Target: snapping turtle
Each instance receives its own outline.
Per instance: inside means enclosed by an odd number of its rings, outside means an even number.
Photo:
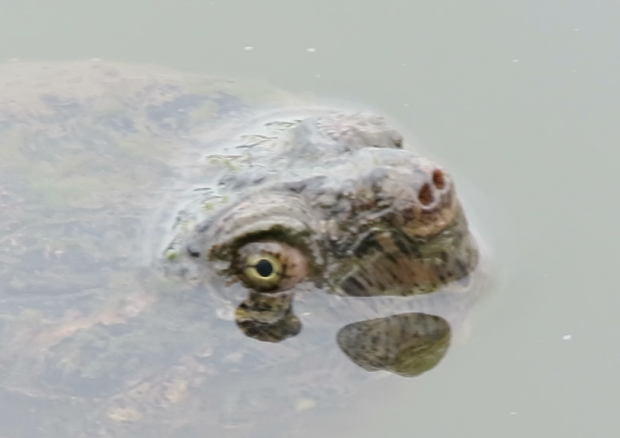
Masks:
[[[411,377],[434,367],[446,353],[452,331],[480,295],[485,276],[478,243],[471,233],[448,172],[412,151],[399,133],[381,117],[320,107],[280,90],[155,68],[94,61],[62,64],[10,63],[0,67],[0,360],[0,432],[5,437],[55,437],[194,436],[259,436],[290,433],[297,415],[345,396],[380,371]]]

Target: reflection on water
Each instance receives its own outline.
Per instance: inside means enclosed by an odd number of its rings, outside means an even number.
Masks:
[[[450,327],[446,320],[438,316],[416,313],[394,315],[389,317],[358,322],[345,326],[338,332],[337,341],[339,346],[348,357],[355,363],[368,371],[386,370],[404,376],[411,377],[416,376],[433,368],[442,360],[448,350],[450,339]]]
[[[368,371],[386,370],[403,376],[416,376],[433,368],[446,354],[450,340],[450,326],[446,320],[438,316],[421,313],[406,313],[351,323],[338,330],[336,340],[339,347],[351,361]],[[275,295],[253,293],[237,307],[235,318],[238,326],[246,336],[268,342],[279,342],[299,334],[302,326],[298,317],[294,315],[292,305],[292,295],[287,294]]]
[[[248,298],[239,305],[236,310],[235,319],[238,326],[242,331],[248,337],[268,342],[279,342],[291,337],[295,336],[301,331],[301,323],[299,319],[293,312],[292,305],[293,295],[289,294],[273,295],[251,292]]]

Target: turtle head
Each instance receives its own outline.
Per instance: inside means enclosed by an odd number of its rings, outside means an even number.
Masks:
[[[457,197],[452,177],[442,167],[410,150],[400,134],[379,117],[367,114],[331,115],[312,117],[293,123],[269,141],[260,141],[248,148],[250,157],[246,167],[231,169],[220,178],[218,190],[232,200],[197,225],[181,239],[180,253],[194,265],[193,272],[211,282],[214,275],[225,280],[224,295],[232,289],[245,291],[248,298],[237,314],[247,327],[249,319],[268,327],[278,322],[274,315],[289,318],[291,313],[283,310],[292,303],[288,297],[308,287],[343,296],[407,296],[434,292],[446,285],[467,278],[478,263],[478,250]],[[270,295],[269,306],[256,297]],[[264,321],[258,316],[264,308]]]
[[[353,114],[304,119],[269,144],[271,156],[261,149],[254,154],[263,159],[246,169],[235,170],[221,179],[221,186],[235,189],[237,200],[197,225],[185,241],[185,251],[197,261],[224,262],[225,268],[218,271],[233,281],[237,280],[249,290],[264,293],[292,292],[300,283],[309,282],[332,293],[351,296],[410,295],[432,292],[451,282],[465,278],[475,267],[478,259],[476,245],[471,235],[451,177],[442,167],[408,149],[401,136],[380,117],[364,114]]]

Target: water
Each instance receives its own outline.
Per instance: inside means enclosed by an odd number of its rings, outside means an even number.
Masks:
[[[619,62],[613,53],[619,33],[613,21],[619,10],[612,1],[594,5],[582,1],[466,2],[434,2],[425,6],[406,1],[356,2],[328,1],[124,2],[87,3],[79,2],[5,2],[0,10],[0,58],[19,58],[28,60],[105,59],[162,64],[180,69],[264,80],[295,91],[309,91],[328,98],[357,101],[382,110],[413,131],[427,150],[453,171],[480,219],[480,227],[493,243],[501,279],[495,295],[475,314],[470,335],[433,371],[389,389],[373,386],[360,394],[361,405],[314,424],[308,431],[331,436],[399,436],[413,433],[428,437],[617,436],[618,369],[616,308],[619,300],[613,280],[618,232],[614,195],[619,185],[616,167]]]

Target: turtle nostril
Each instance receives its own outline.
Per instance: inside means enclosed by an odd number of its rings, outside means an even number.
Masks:
[[[433,183],[437,189],[442,190],[445,186],[445,178],[444,174],[441,170],[437,169],[433,171],[432,178]]]
[[[418,194],[418,198],[421,204],[425,206],[429,205],[433,202],[434,198],[432,190],[429,184],[424,184],[420,190]]]

